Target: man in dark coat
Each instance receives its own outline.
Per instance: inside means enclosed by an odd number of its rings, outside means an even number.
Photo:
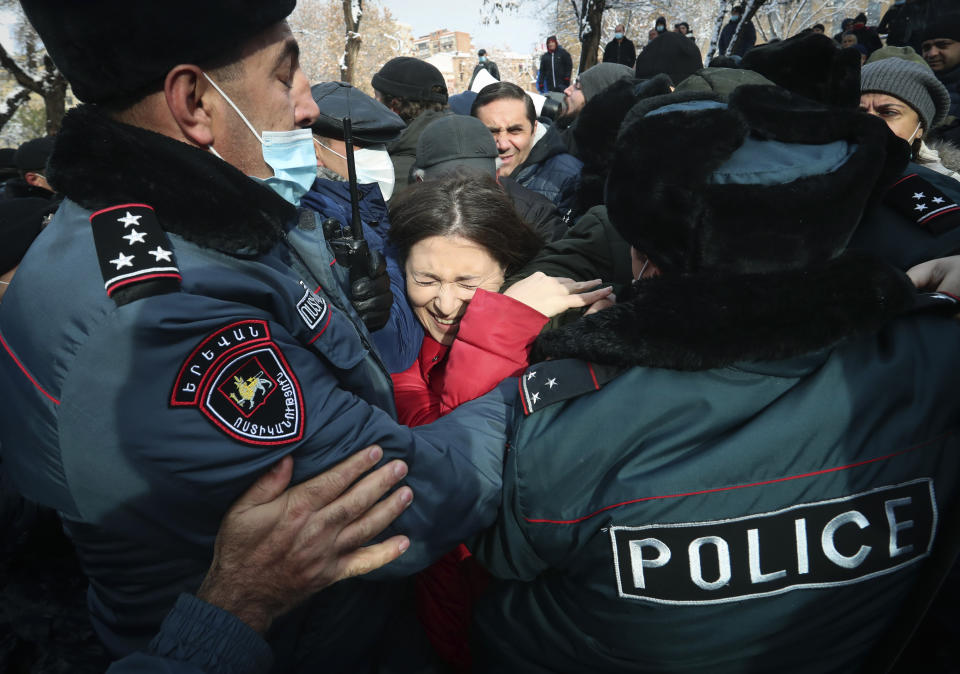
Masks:
[[[498,522],[471,549],[498,580],[481,601],[474,625],[480,671],[569,672],[859,671],[915,589],[950,528],[938,513],[952,512],[960,487],[960,441],[954,432],[960,407],[952,394],[960,371],[960,325],[946,316],[905,315],[916,306],[917,291],[902,273],[871,257],[844,251],[863,210],[903,170],[908,154],[879,121],[853,111],[822,107],[771,86],[736,88],[727,105],[710,94],[678,93],[640,101],[622,127],[606,200],[613,225],[630,244],[635,291],[614,306],[540,338],[535,349],[540,358],[520,379],[524,417],[512,437]],[[696,154],[671,152],[681,133]],[[748,171],[760,162],[772,171]]]
[[[719,55],[733,55],[742,57],[756,44],[756,31],[751,20],[747,22],[741,27],[736,45],[730,44],[740,24],[745,10],[744,5],[737,5],[731,11],[730,21],[723,27],[719,40]]]
[[[615,29],[614,38],[606,45],[603,56],[602,62],[607,63],[618,63],[632,68],[636,59],[636,52],[634,43],[625,36],[625,28],[624,24],[619,24]]]
[[[499,81],[501,79],[499,69],[496,63],[490,60],[485,49],[478,50],[478,62],[475,66],[469,83],[467,89],[471,89],[476,78],[479,72],[485,70],[495,79]]]
[[[537,83],[538,89],[541,93],[556,92],[562,92],[570,85],[573,66],[570,54],[558,44],[556,36],[549,36],[546,41],[547,50],[541,57]]]

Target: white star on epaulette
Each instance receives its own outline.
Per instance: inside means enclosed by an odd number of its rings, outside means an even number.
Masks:
[[[154,294],[174,292],[178,289],[182,278],[173,256],[173,249],[152,208],[148,205],[129,203],[106,208],[91,214],[90,219],[94,242],[106,292],[118,305]],[[135,284],[141,284],[137,293],[120,293],[115,296],[115,291],[130,287]],[[140,245],[145,246],[141,252]]]
[[[135,243],[145,243],[145,238],[146,234],[135,229],[128,234],[122,237],[124,239],[128,241],[129,245],[133,245]]]
[[[132,262],[136,256],[132,255],[127,256],[122,253],[120,253],[119,257],[115,259],[110,260],[111,263],[116,265],[117,271],[123,267],[131,267],[133,266]]]
[[[124,228],[134,225],[138,225],[142,215],[132,215],[128,209],[124,217],[118,218],[117,221],[124,224]]]

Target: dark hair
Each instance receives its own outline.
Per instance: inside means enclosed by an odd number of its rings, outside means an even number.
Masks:
[[[507,276],[517,271],[534,257],[543,245],[542,239],[518,216],[511,200],[491,176],[474,172],[458,172],[448,176],[410,186],[391,200],[389,207],[390,223],[389,242],[404,263],[412,247],[423,239],[434,236],[458,236],[472,241],[486,249],[494,260],[503,267]]]
[[[537,117],[532,98],[516,84],[509,82],[498,82],[487,85],[481,89],[471,106],[470,115],[476,118],[478,109],[497,100],[506,99],[520,100],[525,102],[526,115],[531,124],[531,128],[535,127]]]
[[[821,32],[825,32],[825,30],[826,30],[824,25],[820,23],[816,23],[818,24],[814,24],[811,28],[813,30],[817,30],[815,29],[819,28]]]
[[[733,13],[737,13],[741,15],[745,14],[745,6],[744,4],[740,4],[733,7],[731,11],[731,15]]]
[[[428,111],[440,112],[448,109],[448,104],[435,101],[426,101],[394,96],[379,92],[386,106],[403,120],[408,125],[422,113]],[[430,88],[433,93],[445,93],[442,87],[435,85]]]

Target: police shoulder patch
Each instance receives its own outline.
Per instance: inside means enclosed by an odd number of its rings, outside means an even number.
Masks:
[[[231,438],[251,445],[277,445],[298,441],[303,437],[304,425],[303,403],[300,385],[278,346],[271,339],[268,324],[260,320],[245,320],[226,326],[208,336],[194,350],[182,365],[172,391],[170,406],[195,406],[218,428]]]
[[[884,199],[887,204],[906,218],[934,235],[939,235],[960,226],[960,205],[953,199],[917,174],[909,174],[901,179],[889,189]]]
[[[171,244],[155,215],[153,208],[144,204],[123,204],[96,211],[90,217],[94,240],[107,294],[120,306],[144,296],[174,292],[180,288],[181,275],[174,258]],[[124,292],[130,290],[135,286],[140,291],[135,294]]]
[[[530,415],[550,405],[597,390],[623,372],[623,368],[596,364],[576,359],[562,359],[551,361],[546,361],[530,367],[520,376],[519,383],[522,404],[525,415]]]

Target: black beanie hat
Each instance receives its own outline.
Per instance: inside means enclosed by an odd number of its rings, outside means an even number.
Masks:
[[[14,159],[15,166],[21,171],[37,171],[42,172],[45,168],[49,157],[53,150],[55,139],[52,135],[44,137],[38,138],[27,141],[20,145],[15,154]]]
[[[702,58],[699,50],[691,40],[685,36],[678,33],[671,32],[662,34],[656,39],[649,42],[637,57],[635,69],[637,77],[642,79],[651,78],[661,73],[667,74],[671,79],[674,85],[678,84],[687,77],[698,71],[703,67]]]
[[[960,41],[960,12],[952,11],[948,13],[943,13],[935,17],[933,21],[928,21],[927,25],[921,36],[921,42],[925,41],[939,39],[950,39],[956,41]]]
[[[907,163],[908,147],[879,119],[850,109],[824,106],[774,86],[748,85],[733,90],[726,104],[715,93],[679,92],[640,101],[628,113],[621,127],[605,190],[609,218],[620,234],[665,272],[747,274],[794,270],[833,259],[844,250],[865,208],[898,177]],[[684,140],[684,152],[675,151],[678,137]]]
[[[371,82],[374,89],[387,95],[417,101],[447,103],[448,97],[446,83],[441,72],[430,63],[413,57],[395,57],[383,65],[379,72],[374,75]],[[433,87],[442,87],[442,92],[433,91]]]
[[[78,0],[21,0],[24,11],[41,38],[49,54],[70,83],[77,98],[90,104],[130,99],[147,93],[159,84],[170,69],[180,63],[202,64],[229,54],[249,38],[283,20],[295,8],[296,0],[203,0],[199,2],[195,0],[101,0],[83,2]]]

